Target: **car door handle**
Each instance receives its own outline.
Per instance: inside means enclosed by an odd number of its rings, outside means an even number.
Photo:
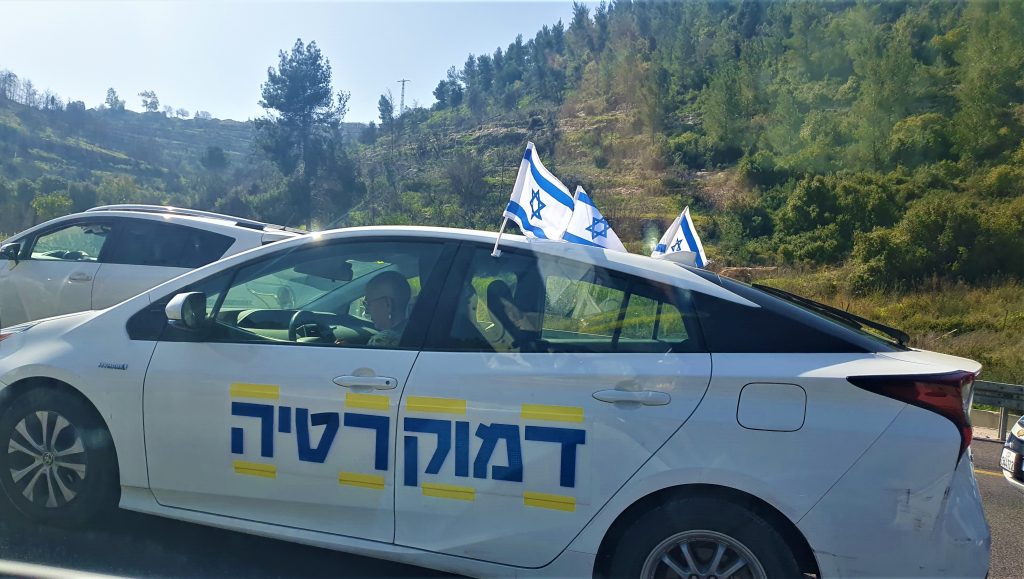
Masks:
[[[87,273],[81,272],[75,272],[68,277],[69,281],[78,282],[85,282],[92,281],[93,277]]]
[[[397,379],[391,377],[371,376],[362,376],[346,375],[334,378],[333,382],[340,386],[348,388],[358,387],[371,388],[378,390],[389,390],[397,387]]]
[[[647,390],[631,391],[615,389],[609,389],[596,392],[593,395],[594,398],[601,401],[611,403],[635,403],[647,406],[654,406],[667,405],[671,400],[670,394],[664,392]]]

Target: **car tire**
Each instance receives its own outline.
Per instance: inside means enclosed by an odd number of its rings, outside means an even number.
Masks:
[[[27,522],[75,526],[83,524],[116,506],[119,490],[116,457],[111,437],[103,421],[93,408],[76,395],[51,388],[36,388],[15,398],[0,415],[0,485],[14,514]]]
[[[782,537],[767,521],[751,510],[724,499],[709,497],[680,498],[651,509],[637,518],[625,530],[611,555],[608,571],[610,577],[653,579],[680,577],[755,579],[802,577],[796,558]]]

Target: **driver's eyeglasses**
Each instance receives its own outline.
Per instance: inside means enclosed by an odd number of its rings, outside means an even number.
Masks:
[[[373,298],[366,298],[364,302],[367,307],[372,303],[376,302],[383,299],[391,299],[391,296],[385,296],[380,296]]]

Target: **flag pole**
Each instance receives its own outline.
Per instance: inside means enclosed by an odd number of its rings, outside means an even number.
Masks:
[[[502,234],[506,226],[508,219],[509,218],[505,217],[502,223],[500,228],[492,251],[491,256],[496,258],[501,256],[501,251],[498,247]]]

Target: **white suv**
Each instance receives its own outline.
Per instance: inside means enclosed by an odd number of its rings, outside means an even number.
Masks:
[[[206,265],[227,256],[272,242],[297,236],[299,232],[274,225],[207,212],[151,205],[113,205],[93,208],[85,212],[61,217],[36,226],[8,239],[0,250],[0,325],[6,326],[58,315],[93,309],[104,309],[197,267]]]

